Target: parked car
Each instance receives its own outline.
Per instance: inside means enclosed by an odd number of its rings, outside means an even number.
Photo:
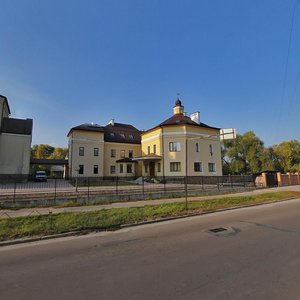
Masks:
[[[35,181],[38,182],[47,182],[47,175],[45,171],[36,171],[35,176]]]

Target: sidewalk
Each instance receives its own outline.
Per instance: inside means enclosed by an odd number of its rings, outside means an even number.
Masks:
[[[121,208],[135,207],[139,207],[147,205],[156,205],[168,203],[180,202],[184,202],[186,198],[181,198],[162,199],[154,200],[145,200],[130,202],[118,202],[109,204],[88,206],[69,207],[59,208],[50,207],[44,208],[39,207],[33,208],[25,208],[18,210],[0,209],[0,219],[7,218],[12,218],[33,215],[45,215],[50,213],[57,214],[67,212],[80,212],[93,211],[102,209]],[[261,194],[269,192],[292,191],[296,191],[300,192],[300,185],[295,186],[290,186],[271,188],[263,189],[259,189],[243,192],[217,195],[194,197],[188,197],[188,201],[202,200],[206,200],[219,198],[250,195]]]

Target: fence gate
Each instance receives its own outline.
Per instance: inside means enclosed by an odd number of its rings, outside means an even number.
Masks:
[[[266,187],[271,187],[278,186],[277,174],[275,173],[266,173]]]

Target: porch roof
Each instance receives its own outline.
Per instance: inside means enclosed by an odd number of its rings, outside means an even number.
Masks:
[[[157,161],[162,159],[162,156],[161,156],[154,154],[150,154],[143,156],[134,158],[131,160],[136,161]]]
[[[137,162],[130,158],[123,158],[118,160],[115,162],[120,163],[135,163]]]

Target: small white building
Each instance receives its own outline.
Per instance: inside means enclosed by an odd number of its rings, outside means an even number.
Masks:
[[[11,114],[7,98],[4,96],[0,95],[0,179],[6,179],[11,177],[16,178],[26,178],[29,173],[30,164],[31,146],[32,137],[33,119],[21,119],[11,118],[10,115]]]

